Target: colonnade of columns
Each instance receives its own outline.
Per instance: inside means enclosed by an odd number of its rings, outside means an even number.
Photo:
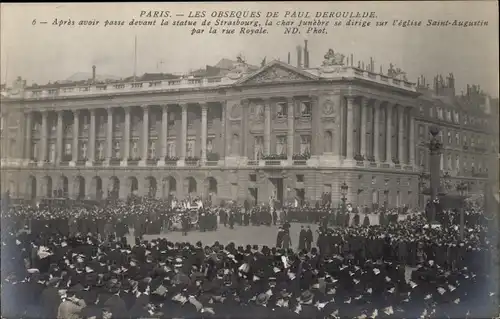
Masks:
[[[395,158],[402,162],[406,160],[408,164],[413,164],[415,156],[415,120],[409,107],[392,103],[379,101],[357,96],[346,96],[345,101],[345,108],[336,119],[340,121],[341,130],[336,138],[339,143],[338,152],[344,155],[346,159],[355,159],[356,155],[362,155],[366,159],[369,154],[373,155],[375,161],[380,162],[384,160],[389,163]],[[318,98],[314,96],[311,100],[311,150],[313,155],[321,155],[320,146],[324,141],[321,134],[322,126],[321,118],[322,108],[317,104]],[[291,97],[286,97],[287,151],[288,159],[291,160],[294,153],[295,118],[295,99]],[[149,125],[150,106],[142,105],[142,120],[140,162],[145,164],[148,159],[148,150],[150,138]],[[168,156],[169,105],[161,105],[161,127],[159,135],[160,147],[160,163]],[[263,112],[264,118],[263,138],[264,154],[269,155],[271,151],[271,141],[273,118],[271,112],[272,104],[270,99],[265,99]],[[124,126],[122,142],[121,163],[126,164],[130,154],[131,128],[131,107],[124,107]],[[87,165],[92,165],[96,157],[96,109],[89,109],[90,121],[88,136],[88,153]],[[181,144],[179,160],[185,160],[187,155],[188,121],[188,103],[179,104],[181,111],[181,133],[179,142]],[[201,115],[201,161],[205,163],[207,159],[208,111],[208,103],[200,103]],[[79,148],[80,110],[73,110],[71,163],[76,163],[79,159]],[[105,157],[108,162],[113,158],[113,140],[114,108],[109,107],[105,109],[107,113],[106,142],[106,150]],[[38,160],[42,163],[47,160],[48,126],[48,111],[41,111],[40,156]],[[62,162],[63,146],[63,110],[59,110],[57,114],[56,147],[56,163]],[[226,103],[222,103],[222,134],[226,135]],[[28,152],[31,152],[31,145],[32,141],[31,130],[28,129],[26,140]],[[26,122],[28,127],[32,127],[33,119],[33,113],[26,113]],[[369,112],[371,112],[372,124],[371,135],[367,134]],[[381,121],[385,121],[385,141],[381,140]],[[392,142],[393,134],[397,134],[396,151],[394,155]],[[359,141],[355,142],[355,132],[359,132]],[[382,119],[381,112],[385,108],[385,119]],[[222,159],[226,155],[224,146],[222,150]],[[248,139],[249,135],[244,132],[243,139]],[[369,135],[372,139],[370,144],[367,139]],[[356,113],[360,117],[360,121],[356,120]],[[249,141],[243,142],[244,148]],[[381,146],[383,142],[386,154]],[[248,121],[244,116],[241,121]],[[245,130],[250,128],[245,124]],[[392,132],[394,126],[397,132]],[[368,144],[373,150],[368,150]],[[29,159],[31,154],[27,154]]]
[[[363,155],[365,160],[369,154],[373,155],[375,162],[392,162],[395,158],[401,163],[405,162],[408,164],[413,165],[415,161],[415,120],[410,107],[393,103],[376,100],[372,101],[364,97],[348,96],[346,99],[346,110],[347,114],[345,123],[341,120],[341,126],[345,125],[346,129],[345,140],[342,141],[346,147],[346,159],[353,159],[357,155]],[[368,124],[368,115],[371,111],[373,117],[371,135],[367,134]],[[359,147],[359,154],[355,148],[355,131],[360,132]],[[360,122],[356,122],[354,118],[357,106],[359,109]],[[383,135],[386,141],[381,140],[381,125],[382,121],[385,123]],[[392,137],[396,135],[395,153],[393,149]],[[371,150],[368,149],[368,135],[371,139]],[[381,113],[383,108],[385,111],[385,118],[382,118]],[[385,145],[385,155],[381,147],[382,143]],[[393,128],[396,128],[396,132],[393,132]],[[407,120],[405,124],[405,116]]]
[[[88,133],[88,149],[87,164],[91,166],[96,157],[96,109],[89,109],[90,123]],[[142,146],[140,159],[143,163],[148,159],[149,133],[149,105],[142,105],[142,130],[141,134]],[[131,129],[131,109],[127,106],[124,110],[124,121],[122,163],[126,163],[130,153]],[[159,135],[161,156],[163,160],[168,154],[168,123],[169,105],[162,105],[161,132]],[[76,163],[79,159],[79,135],[81,110],[73,110],[72,138],[72,152],[71,162]],[[48,111],[41,111],[41,122],[40,139],[41,149],[38,160],[42,163],[47,160],[48,140]],[[106,161],[110,161],[113,157],[113,134],[114,108],[109,107],[105,109],[107,113],[106,142]],[[208,107],[207,103],[201,103],[201,124],[202,128],[201,139],[201,160],[206,162],[207,152],[207,131],[208,127],[207,120]],[[186,159],[187,145],[188,120],[187,115],[188,104],[180,104],[182,117],[181,124],[181,151],[180,160]],[[65,110],[56,111],[57,117],[56,146],[56,163],[62,162],[63,148],[63,113]],[[31,130],[29,128],[26,136],[26,157],[31,158],[32,142],[32,137]],[[33,117],[33,113],[29,111],[26,115],[26,123],[27,127],[32,129]]]

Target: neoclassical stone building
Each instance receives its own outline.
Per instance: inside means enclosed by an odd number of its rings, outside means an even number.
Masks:
[[[226,199],[267,202],[272,195],[282,201],[300,198],[310,202],[320,201],[326,192],[335,204],[340,201],[340,186],[344,181],[349,187],[346,200],[361,205],[381,204],[386,201],[389,206],[418,205],[422,186],[421,171],[425,166],[421,153],[426,128],[432,121],[421,111],[443,101],[422,92],[422,85],[409,82],[401,71],[391,67],[387,73],[375,72],[373,65],[356,66],[342,55],[329,51],[321,67],[315,68],[296,66],[278,61],[273,61],[260,67],[253,67],[240,60],[227,67],[212,68],[197,75],[146,74],[142,77],[101,83],[93,80],[28,87],[20,80],[2,96],[2,188],[15,197],[36,198],[65,195],[74,198],[100,199],[109,196],[125,197],[131,193],[160,197],[210,196],[216,201]],[[473,130],[486,144],[482,157],[492,153],[491,133],[478,127]],[[469,175],[459,169],[453,178],[480,180],[485,176]],[[470,128],[456,123],[458,133],[468,132]],[[488,121],[488,114],[474,116]],[[461,106],[458,121],[465,115]],[[456,150],[460,156],[468,150]],[[427,125],[422,133],[421,123]]]

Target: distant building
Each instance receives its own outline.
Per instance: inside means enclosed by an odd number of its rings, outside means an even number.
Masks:
[[[349,186],[347,200],[361,206],[387,205],[391,207],[423,205],[425,181],[421,172],[428,169],[428,152],[424,145],[428,138],[428,126],[437,125],[441,128],[444,147],[441,172],[452,182],[469,181],[471,192],[479,192],[490,171],[487,159],[498,152],[497,133],[489,129],[494,125],[490,110],[498,110],[498,100],[492,101],[476,87],[471,87],[465,95],[456,97],[452,75],[444,83],[439,76],[433,88],[429,88],[422,77],[417,84],[409,82],[402,71],[391,66],[387,72],[376,72],[373,64],[356,64],[330,49],[320,67],[309,68],[309,52],[303,54],[306,61],[298,61],[298,66],[273,60],[262,67],[251,66],[242,61],[223,60],[217,64],[184,76],[160,73],[103,82],[92,80],[20,87],[10,90],[2,100],[2,189],[8,189],[13,197],[35,198],[53,196],[59,191],[72,198],[100,198],[117,195],[123,198],[132,192],[157,197],[199,195],[215,200],[231,200],[268,203],[272,193],[281,201],[292,201],[295,197],[313,203],[328,195],[335,205],[341,200],[340,186],[344,181]]]

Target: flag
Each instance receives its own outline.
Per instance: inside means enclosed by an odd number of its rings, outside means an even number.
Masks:
[[[298,204],[298,200],[296,198],[295,200],[294,207],[296,207],[297,209],[299,202]]]

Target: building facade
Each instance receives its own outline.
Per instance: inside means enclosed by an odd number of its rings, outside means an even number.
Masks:
[[[454,97],[444,101],[420,84],[410,83],[401,71],[390,68],[386,75],[375,71],[372,65],[354,66],[352,61],[330,51],[319,68],[308,68],[275,61],[254,69],[240,60],[228,70],[214,76],[156,76],[101,83],[92,80],[76,83],[59,83],[28,88],[21,79],[2,97],[2,190],[9,190],[11,196],[31,199],[64,195],[73,198],[101,199],[110,196],[125,197],[132,193],[160,197],[210,196],[213,201],[230,200],[268,203],[271,196],[283,202],[298,198],[313,203],[329,197],[335,205],[341,200],[340,185],[345,182],[349,186],[346,200],[360,206],[386,204],[391,207],[422,205],[423,169],[428,168],[425,145],[429,125],[441,125],[445,147],[442,163],[443,174],[481,184],[489,172],[484,160],[495,151],[497,137],[487,130],[489,118],[482,105],[471,111]]]

